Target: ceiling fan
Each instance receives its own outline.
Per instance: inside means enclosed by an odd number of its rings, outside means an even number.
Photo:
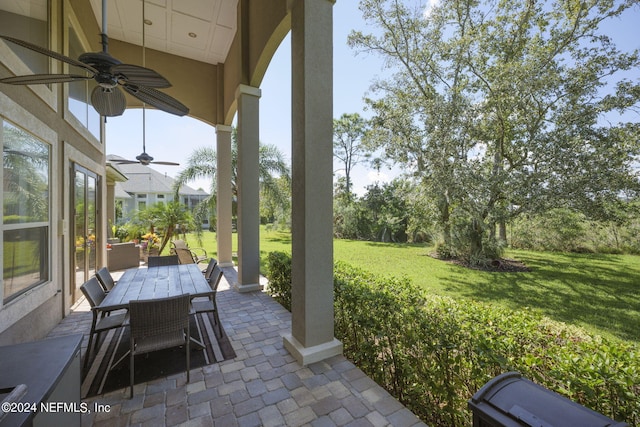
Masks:
[[[134,164],[138,163],[145,166],[153,164],[177,166],[180,164],[174,162],[154,161],[153,157],[146,153],[146,111],[145,104],[143,101],[143,119],[142,123],[143,131],[143,151],[140,155],[136,156],[136,160],[126,160],[124,159],[116,161],[117,164]],[[142,64],[145,65],[145,53],[146,51],[144,22],[145,20],[145,0],[143,0],[142,3]]]
[[[98,113],[103,116],[110,117],[122,115],[126,107],[126,99],[120,88],[143,102],[163,111],[180,116],[186,115],[189,111],[187,107],[174,98],[156,89],[167,88],[172,86],[166,79],[154,70],[135,65],[122,63],[108,53],[107,19],[106,0],[102,1],[102,24],[101,43],[104,49],[100,52],[82,53],[77,60],[19,39],[1,35],[0,38],[7,41],[82,69],[90,75],[70,74],[37,74],[11,77],[0,79],[0,83],[20,85],[62,83],[93,79],[98,83],[91,95],[91,103]]]
[[[114,161],[117,164],[140,164],[146,166],[150,164],[166,165],[173,166],[179,166],[179,163],[172,162],[158,161],[154,161],[154,158],[146,152],[146,130],[145,109],[143,104],[143,151],[140,155],[136,156],[136,160],[129,160],[123,159]]]

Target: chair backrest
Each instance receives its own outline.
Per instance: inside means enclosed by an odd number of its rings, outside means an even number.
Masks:
[[[176,249],[174,248],[188,249],[188,247],[185,241],[183,240],[174,240],[171,242],[172,248]]]
[[[141,337],[143,336],[148,337],[177,331],[187,328],[189,324],[190,294],[182,295],[160,299],[142,300],[132,300],[129,304],[129,310],[131,334],[132,338]]]
[[[192,264],[196,262],[193,257],[192,253],[189,249],[181,248],[175,248],[174,250],[179,260],[180,265],[181,264]]]
[[[92,277],[80,287],[81,291],[89,302],[92,308],[99,305],[104,299],[106,294],[103,288],[98,281],[97,277]]]
[[[215,258],[211,258],[204,273],[205,278],[208,280],[209,280],[212,274],[214,269],[217,265],[217,261]]]
[[[98,280],[103,287],[106,291],[110,291],[114,286],[115,282],[107,267],[103,267],[95,273]]]
[[[216,265],[214,268],[212,273],[208,281],[211,287],[214,291],[216,291],[223,276],[223,272],[220,267]]]
[[[169,255],[167,256],[149,256],[147,262],[147,266],[150,267],[161,266],[176,265],[180,264],[178,255]]]

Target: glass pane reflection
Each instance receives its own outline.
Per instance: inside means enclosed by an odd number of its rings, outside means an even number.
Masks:
[[[4,253],[3,263],[4,301],[8,301],[31,287],[48,280],[48,226],[14,230],[6,230],[3,234]]]
[[[33,137],[23,130],[11,125],[5,121],[3,125],[3,175],[4,179],[3,198],[3,220],[4,224],[40,222],[48,221],[49,203],[49,146]]]
[[[4,1],[0,2],[0,27],[2,30],[2,34],[26,41],[45,48],[49,48],[48,21],[48,1],[38,0],[19,0],[15,1]],[[44,74],[49,73],[49,57],[11,43],[6,44],[21,60],[27,67],[35,73],[39,73]]]

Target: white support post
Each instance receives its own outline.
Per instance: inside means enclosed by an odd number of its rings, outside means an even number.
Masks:
[[[245,85],[240,85],[236,93],[238,109],[238,158],[237,162],[238,210],[238,282],[235,288],[241,292],[263,290],[260,284],[259,233],[259,99],[261,95],[261,89]]]
[[[332,21],[333,0],[306,0],[292,2],[292,154],[293,159],[292,200],[292,334],[284,336],[284,346],[304,366],[342,353],[342,343],[334,338],[333,281],[333,208],[332,181],[333,163],[332,94],[333,88],[332,65],[333,58]]]

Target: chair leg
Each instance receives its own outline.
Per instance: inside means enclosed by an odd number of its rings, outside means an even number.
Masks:
[[[83,366],[83,372],[87,373],[88,364],[91,354],[91,349],[93,341],[93,329],[92,327],[90,334],[90,336],[85,356],[85,358]]]
[[[222,329],[220,319],[218,315],[218,311],[216,309],[214,312],[214,320],[216,324],[216,326],[218,330],[218,334],[221,338],[222,334]]]
[[[215,297],[215,295],[213,299],[214,313],[214,321],[216,322],[217,330],[218,328],[218,333],[221,337],[222,335],[222,329],[220,320],[216,301]]]
[[[134,378],[134,347],[133,340],[131,337],[130,342],[130,398],[133,398]]]
[[[93,340],[95,332],[95,327],[97,323],[97,314],[94,310],[93,315],[92,323],[90,331],[90,336],[85,356],[84,364],[83,369],[85,373],[87,372],[88,364],[92,351]]]
[[[191,382],[190,381],[190,340],[191,342],[190,335],[190,328],[188,325],[187,329],[186,344],[186,355],[187,375],[187,383]]]

